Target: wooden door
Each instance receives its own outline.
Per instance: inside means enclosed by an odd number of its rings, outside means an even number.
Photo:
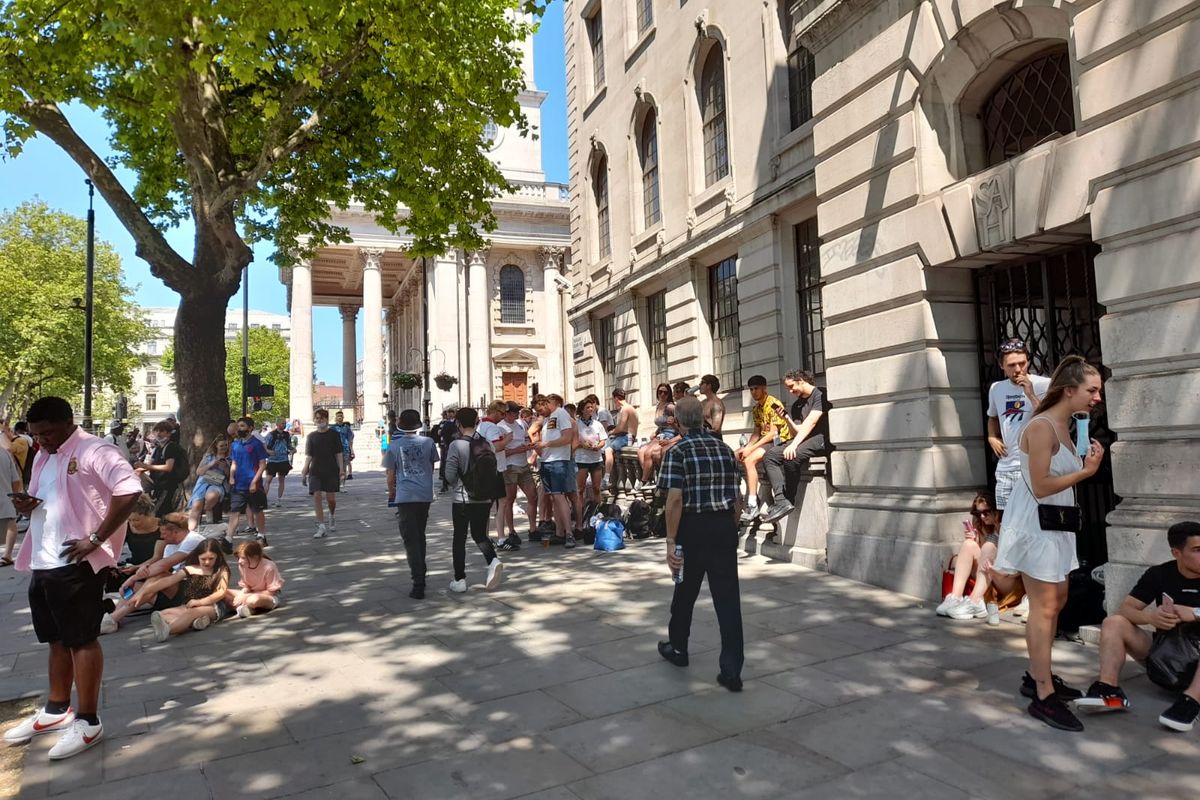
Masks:
[[[502,399],[506,402],[516,402],[523,406],[528,405],[527,390],[527,372],[502,372],[503,394]]]

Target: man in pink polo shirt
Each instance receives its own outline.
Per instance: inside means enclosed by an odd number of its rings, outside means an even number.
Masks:
[[[46,706],[3,736],[8,744],[22,744],[41,734],[62,731],[60,739],[49,751],[50,759],[64,759],[87,749],[101,740],[104,731],[98,715],[98,701],[103,669],[103,654],[97,639],[103,614],[102,597],[107,572],[114,566],[124,540],[126,520],[142,491],[141,482],[119,448],[76,427],[71,404],[59,397],[44,397],[32,403],[27,415],[30,431],[40,444],[28,492],[13,496],[17,510],[30,517],[30,525],[17,558],[16,569],[33,572],[29,587],[30,608],[37,640],[49,645],[49,691]],[[70,708],[72,684],[77,692],[77,709]]]

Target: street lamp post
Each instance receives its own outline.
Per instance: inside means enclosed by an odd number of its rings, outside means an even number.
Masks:
[[[93,204],[94,186],[90,179],[84,179],[88,189],[89,205],[87,215],[87,249],[86,258],[84,358],[83,405],[83,427],[90,432],[93,426],[92,413],[93,333],[94,309],[94,241],[95,217]]]

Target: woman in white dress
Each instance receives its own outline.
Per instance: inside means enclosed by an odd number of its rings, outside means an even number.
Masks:
[[[1020,462],[1023,479],[1015,485],[1003,518],[999,549],[992,570],[993,582],[1002,593],[1008,591],[1019,573],[1031,604],[1026,627],[1026,643],[1031,667],[1022,680],[1021,694],[1031,699],[1028,713],[1052,727],[1078,732],[1084,728],[1065,703],[1082,695],[1051,672],[1051,650],[1057,627],[1057,618],[1067,599],[1067,575],[1077,567],[1075,533],[1042,529],[1039,523],[1038,504],[1075,506],[1074,485],[1094,475],[1103,460],[1104,448],[1092,438],[1086,457],[1079,459],[1068,433],[1073,413],[1089,413],[1101,400],[1101,378],[1097,369],[1078,356],[1067,356],[1055,371],[1051,383],[1020,440]]]

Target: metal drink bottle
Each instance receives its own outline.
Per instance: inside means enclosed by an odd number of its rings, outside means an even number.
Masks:
[[[678,584],[682,583],[684,576],[684,569],[682,563],[678,570],[674,573],[673,578],[674,583]],[[683,557],[683,546],[680,544],[676,544],[675,549],[675,553],[676,557],[682,559]]]

